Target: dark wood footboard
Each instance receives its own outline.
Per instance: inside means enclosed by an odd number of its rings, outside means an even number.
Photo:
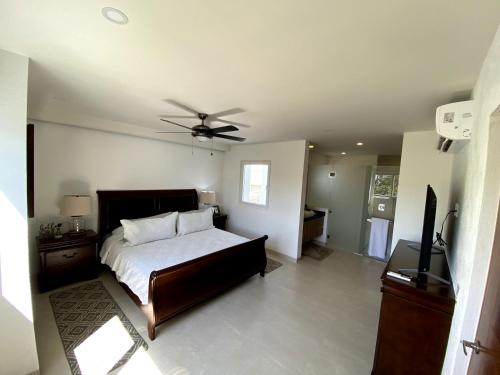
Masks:
[[[148,335],[152,341],[155,337],[155,329],[158,325],[181,312],[223,291],[258,273],[263,277],[267,262],[265,250],[265,242],[268,236],[263,237],[198,258],[158,271],[153,271],[150,276],[149,285],[149,304],[143,308],[148,320]]]

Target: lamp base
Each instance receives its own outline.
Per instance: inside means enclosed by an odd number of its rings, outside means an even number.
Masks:
[[[75,216],[73,217],[72,218],[72,229],[70,232],[70,233],[81,234],[85,233],[85,221],[82,216]]]

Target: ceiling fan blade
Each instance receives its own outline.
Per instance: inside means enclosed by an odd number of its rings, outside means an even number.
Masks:
[[[178,134],[190,134],[193,132],[178,132],[162,131],[157,131],[154,133],[163,133]]]
[[[211,114],[207,115],[210,117],[215,118],[227,116],[242,113],[246,111],[241,108],[234,108],[227,110],[218,112]]]
[[[246,140],[246,138],[244,138],[232,136],[220,134],[213,134],[213,137],[215,137],[227,139],[242,142]]]
[[[177,123],[169,120],[163,119],[159,119],[162,121],[172,124],[179,126],[180,126],[187,129],[192,130],[192,129],[188,127]]]
[[[230,125],[226,126],[216,128],[212,128],[211,131],[211,132],[215,134],[218,133],[230,132],[234,131],[238,131],[239,130],[237,127]]]
[[[184,115],[186,116],[180,115],[161,115],[158,117],[163,118],[172,118],[189,119],[198,118],[198,116],[190,115]]]
[[[239,126],[240,127],[249,128],[252,126],[244,124],[232,121],[228,121],[220,119],[210,119],[210,122],[219,122],[228,124],[233,125]]]
[[[171,99],[166,99],[165,101],[175,106],[193,114],[197,117],[199,112],[175,100]]]

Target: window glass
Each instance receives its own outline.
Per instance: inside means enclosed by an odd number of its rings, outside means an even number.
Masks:
[[[394,176],[392,175],[382,175],[376,174],[375,177],[374,191],[374,195],[379,196],[391,196],[392,194],[393,184],[393,180]]]
[[[398,193],[399,175],[395,175],[394,178],[393,187],[392,196],[395,197],[396,197]]]
[[[242,189],[241,196],[242,202],[265,206],[267,205],[268,199],[268,191],[270,162],[242,162]]]

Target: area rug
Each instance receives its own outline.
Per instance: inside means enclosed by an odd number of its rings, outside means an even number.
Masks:
[[[302,255],[311,257],[317,260],[322,260],[324,259],[333,253],[333,250],[319,245],[314,244],[310,244],[303,248]]]
[[[117,317],[134,343],[130,348],[116,363],[111,371],[125,364],[140,346],[146,351],[149,347],[100,281],[94,281],[73,288],[54,293],[49,296],[58,329],[67,359],[73,374],[82,374],[75,353],[75,349],[103,325],[115,317]]]
[[[265,273],[269,273],[273,271],[282,266],[282,263],[279,262],[268,257],[267,259],[267,263],[265,271]]]

